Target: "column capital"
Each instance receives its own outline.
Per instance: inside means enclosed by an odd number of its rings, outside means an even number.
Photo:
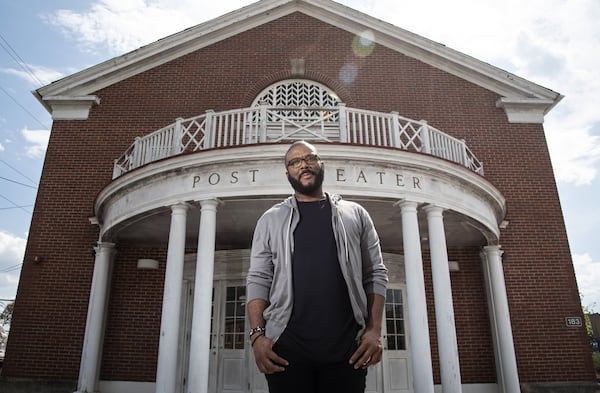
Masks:
[[[115,243],[109,242],[98,241],[95,246],[94,249],[95,253],[98,254],[104,252],[112,252],[116,251],[116,247]]]
[[[501,258],[504,253],[504,250],[502,250],[501,245],[487,245],[482,248],[482,255],[483,253],[487,260],[491,255],[495,255],[499,258]]]
[[[200,200],[197,201],[200,206],[203,210],[205,208],[209,209],[211,208],[215,210],[216,210],[217,207],[224,204],[225,203],[221,200],[217,198],[213,197],[209,198]]]
[[[420,203],[419,202],[403,199],[397,201],[392,205],[397,206],[398,206],[403,210],[415,210],[415,212],[417,208]]]
[[[436,205],[432,204],[429,204],[425,206],[424,205],[423,210],[429,215],[439,215],[441,216],[442,214],[446,209]]]
[[[178,202],[170,206],[172,212],[181,211],[188,211],[191,206],[189,203],[185,202]]]

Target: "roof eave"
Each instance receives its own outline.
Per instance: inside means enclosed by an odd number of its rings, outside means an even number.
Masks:
[[[330,0],[263,0],[172,35],[130,52],[69,76],[39,89],[34,93],[47,109],[52,110],[45,102],[47,96],[72,97],[84,97],[122,80],[227,38],[295,12],[301,12],[355,34],[368,30],[373,31],[375,42],[478,85],[500,95],[504,101],[498,106],[505,109],[520,104],[525,108],[535,108],[535,113],[540,113],[540,103],[545,102],[541,113],[545,114],[559,102],[563,96],[551,90],[433,41]]]

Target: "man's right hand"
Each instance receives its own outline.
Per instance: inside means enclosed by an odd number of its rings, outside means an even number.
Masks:
[[[289,364],[286,360],[277,355],[273,350],[273,341],[262,334],[261,336],[256,338],[252,347],[254,354],[256,363],[259,371],[265,374],[271,374],[284,371],[286,369],[282,366],[288,366]]]

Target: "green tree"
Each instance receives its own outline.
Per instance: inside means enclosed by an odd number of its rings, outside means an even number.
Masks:
[[[10,326],[10,325],[12,318],[14,303],[15,302],[11,301],[6,304],[6,305],[4,309],[0,315],[0,326]]]
[[[584,318],[586,329],[587,335],[589,339],[591,344],[593,340],[593,330],[590,315],[596,307],[596,303],[592,303],[591,305],[584,305],[583,300],[582,296],[582,309],[584,313]],[[600,376],[600,352],[591,345],[592,351],[592,358],[594,366],[597,376]]]

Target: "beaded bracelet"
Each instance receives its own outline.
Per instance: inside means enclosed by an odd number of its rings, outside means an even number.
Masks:
[[[249,338],[253,336],[256,333],[260,333],[258,332],[264,333],[265,331],[265,327],[258,326],[253,328],[248,332],[248,334]]]
[[[259,332],[251,341],[251,346],[253,347],[258,338],[261,338],[259,337],[264,336],[264,333],[263,332]]]

